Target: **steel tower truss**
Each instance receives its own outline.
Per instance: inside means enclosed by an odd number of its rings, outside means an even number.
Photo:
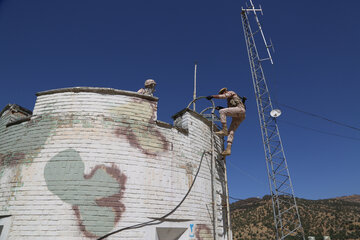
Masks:
[[[264,149],[273,208],[276,233],[276,239],[301,239],[305,240],[303,229],[301,223],[298,209],[289,172],[279,131],[275,117],[271,117],[270,113],[273,109],[269,91],[267,85],[261,62],[267,60],[272,61],[271,55],[268,49],[272,46],[267,45],[259,20],[255,13],[263,10],[255,8],[251,0],[251,8],[242,9],[241,15],[247,49],[256,99]],[[260,59],[255,42],[254,35],[260,33],[264,41],[268,54],[268,58],[264,59]],[[253,33],[249,22],[248,15],[253,12],[256,21],[257,31]]]

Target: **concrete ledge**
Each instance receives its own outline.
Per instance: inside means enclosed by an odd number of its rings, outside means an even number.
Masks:
[[[156,120],[156,124],[157,126],[169,129],[175,128],[177,130],[181,133],[185,134],[186,135],[188,134],[188,130],[186,129],[181,128],[176,126],[174,126],[168,123],[162,121]]]
[[[31,120],[31,116],[29,116],[27,117],[21,118],[19,119],[6,124],[6,127],[8,127],[19,124],[23,122],[29,121]]]
[[[26,115],[32,115],[32,111],[23,107],[19,106],[21,105],[13,104],[7,104],[2,110],[0,113],[0,117],[2,116],[4,112],[11,108],[16,111],[18,111],[24,113]]]
[[[207,125],[208,125],[210,128],[212,124],[210,120],[206,119],[205,117],[198,113],[188,108],[185,108],[172,116],[173,119],[175,120],[179,117],[183,115],[187,112],[188,112],[193,116],[202,121]],[[214,130],[218,131],[218,128],[214,122]]]
[[[145,99],[152,101],[158,101],[158,99],[159,98],[146,95],[140,94],[136,92],[121,90],[110,88],[90,87],[74,87],[70,88],[63,88],[44,91],[36,93],[36,96],[40,96],[59,93],[72,92],[76,93],[83,92],[89,92],[102,94],[115,95],[123,95],[137,97]]]
[[[156,120],[156,124],[157,126],[170,129],[173,128],[173,125],[170,124],[159,120]]]

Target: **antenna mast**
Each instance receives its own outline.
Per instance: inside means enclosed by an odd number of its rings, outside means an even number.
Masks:
[[[193,100],[193,110],[196,111],[195,103],[196,95],[196,85],[197,69],[197,62],[195,62],[194,73],[194,85]]]
[[[249,60],[253,83],[256,99],[264,149],[270,189],[272,200],[276,233],[276,239],[280,240],[293,238],[305,240],[304,232],[301,224],[300,217],[287,164],[281,139],[276,119],[279,115],[276,110],[274,111],[262,66],[262,61],[269,60],[273,65],[273,61],[269,49],[273,45],[268,45],[263,32],[262,28],[256,12],[262,12],[261,7],[255,8],[252,0],[250,0],[251,6],[246,9],[242,8],[241,16]],[[260,33],[266,48],[268,57],[261,59],[259,56],[254,37],[256,33]],[[253,12],[257,26],[257,30],[253,33],[249,22],[248,15]]]

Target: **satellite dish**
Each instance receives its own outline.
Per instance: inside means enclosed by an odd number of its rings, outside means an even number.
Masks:
[[[280,116],[281,114],[281,110],[279,109],[274,109],[270,112],[270,116],[274,118],[276,118]]]

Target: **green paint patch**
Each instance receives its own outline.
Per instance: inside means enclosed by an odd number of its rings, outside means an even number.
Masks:
[[[119,180],[110,168],[102,167],[97,167],[88,175],[84,175],[85,166],[78,152],[72,149],[67,149],[54,156],[46,165],[44,171],[44,175],[48,189],[66,203],[71,204],[79,221],[79,224],[86,236],[101,236],[112,230],[116,222],[119,218],[119,212],[124,211],[124,205],[119,206],[119,201],[122,195],[121,193],[124,188]],[[108,201],[113,202],[117,201],[117,205],[111,205]],[[126,180],[125,175],[122,180]]]

